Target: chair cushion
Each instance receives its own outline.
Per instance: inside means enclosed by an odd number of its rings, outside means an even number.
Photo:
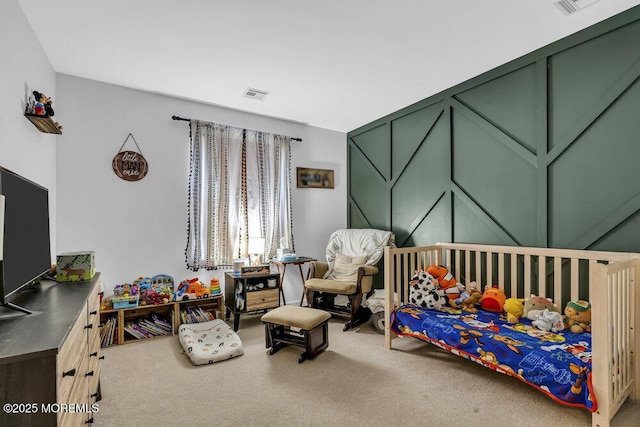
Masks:
[[[289,305],[284,305],[269,311],[260,318],[265,323],[270,323],[298,328],[305,330],[311,330],[330,318],[331,314],[322,310],[312,308]]]
[[[345,295],[350,295],[355,293],[356,287],[356,281],[343,281],[323,279],[310,279],[305,282],[305,288],[310,290],[331,293]]]
[[[359,267],[364,266],[369,256],[350,256],[342,254],[336,254],[336,256],[332,270],[328,271],[323,278],[325,279],[341,281],[357,281],[357,271]]]

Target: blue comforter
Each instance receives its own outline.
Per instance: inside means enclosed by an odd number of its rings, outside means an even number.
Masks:
[[[541,391],[560,403],[569,406],[585,408],[592,412],[598,408],[591,384],[591,333],[574,334],[566,330],[558,333],[546,332],[538,329],[527,319],[521,319],[520,323],[510,325],[502,315],[481,310],[474,314],[450,308],[439,310],[430,310],[411,305],[404,305],[392,312],[391,331],[398,335],[415,337],[431,343],[450,352],[474,361],[488,368],[517,378]]]

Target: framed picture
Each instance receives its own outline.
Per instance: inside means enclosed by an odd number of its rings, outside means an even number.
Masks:
[[[334,189],[334,171],[326,169],[317,169],[297,167],[297,188],[321,188]]]

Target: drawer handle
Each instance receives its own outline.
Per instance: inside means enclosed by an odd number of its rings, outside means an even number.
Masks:
[[[97,310],[93,310],[95,311],[92,311],[88,314],[92,315],[96,315],[97,314]]]
[[[84,329],[92,329],[93,325],[94,324],[89,324],[85,326]]]
[[[75,376],[76,370],[75,368],[63,373],[62,377],[69,376]]]
[[[90,395],[91,398],[95,398],[98,397],[99,393],[97,392],[94,393]]]
[[[91,372],[87,372],[85,375],[85,377],[89,376],[93,376],[94,375],[94,371],[89,371]]]
[[[94,420],[93,417],[89,419],[84,423],[89,424],[93,424]]]
[[[97,356],[98,352],[94,352],[90,354],[90,357],[94,357]]]
[[[105,359],[105,356],[103,355],[98,358],[101,360]]]

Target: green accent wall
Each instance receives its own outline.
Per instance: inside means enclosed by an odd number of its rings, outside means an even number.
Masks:
[[[398,246],[426,245],[441,241],[640,252],[640,48],[640,10],[638,6],[595,25],[348,133],[347,138],[348,177],[348,227],[390,229],[395,232]]]

